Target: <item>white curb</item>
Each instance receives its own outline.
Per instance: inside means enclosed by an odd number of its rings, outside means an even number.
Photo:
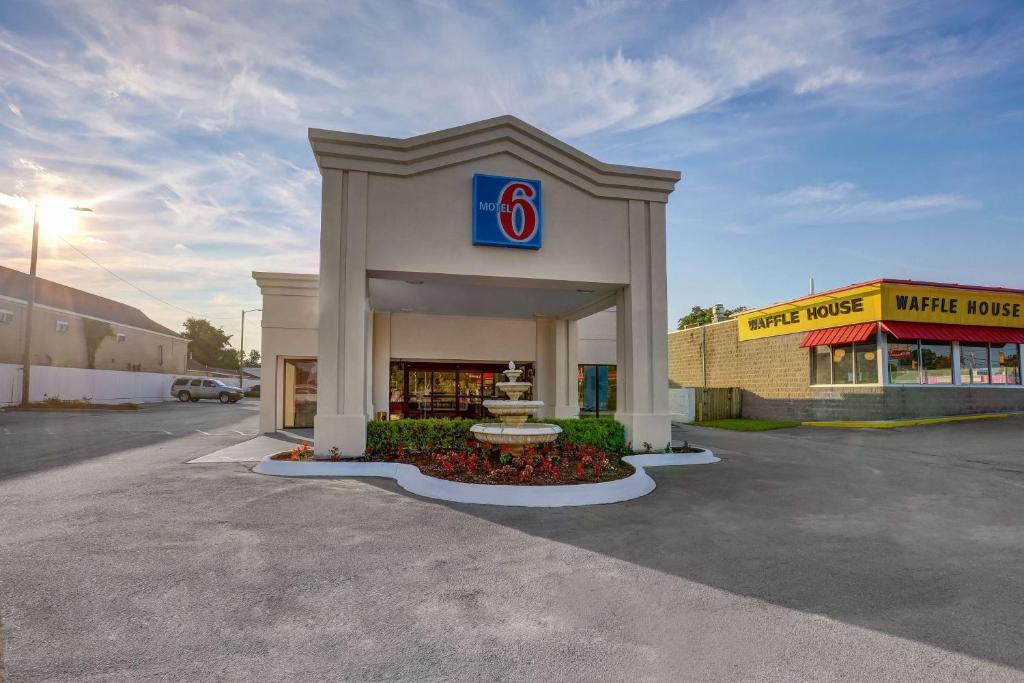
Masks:
[[[265,475],[295,477],[385,477],[394,479],[406,491],[420,496],[453,502],[504,506],[551,507],[579,506],[620,502],[644,496],[654,490],[655,482],[645,471],[646,467],[710,464],[721,461],[711,451],[706,449],[699,453],[660,453],[626,456],[622,459],[635,467],[636,471],[627,478],[605,482],[567,485],[497,485],[454,482],[425,475],[414,465],[390,462],[349,462],[273,460],[268,456],[263,458],[253,471]]]

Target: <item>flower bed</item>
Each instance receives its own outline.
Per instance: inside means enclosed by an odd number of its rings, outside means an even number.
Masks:
[[[608,453],[590,445],[567,444],[560,446],[551,444],[519,450],[508,447],[495,447],[467,438],[460,448],[433,450],[411,451],[399,446],[394,453],[373,453],[369,452],[361,458],[345,459],[346,462],[393,462],[416,466],[423,474],[434,478],[465,483],[543,486],[606,482],[624,478],[634,473],[635,469],[622,459],[625,453]],[[305,461],[314,459],[312,450],[305,441],[290,452],[272,456],[273,460]],[[688,447],[673,451],[695,453],[702,450]],[[331,461],[342,461],[336,450],[330,456]]]

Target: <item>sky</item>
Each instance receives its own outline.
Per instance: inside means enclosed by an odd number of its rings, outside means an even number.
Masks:
[[[669,325],[695,305],[757,306],[806,294],[811,276],[820,290],[884,276],[1024,288],[1024,4],[1017,2],[875,2],[811,0],[704,2],[605,0],[562,2],[357,1],[164,3],[102,0],[4,0],[0,5],[0,264],[28,270],[31,228],[27,202],[88,206],[93,214],[45,210],[38,274],[137,306],[176,331],[191,313],[207,317],[238,339],[240,310],[261,305],[252,270],[317,272],[320,180],[306,137],[309,126],[404,138],[505,113],[516,115],[606,162],[677,169],[684,175],[668,206]],[[246,347],[258,346],[259,313],[247,318]]]

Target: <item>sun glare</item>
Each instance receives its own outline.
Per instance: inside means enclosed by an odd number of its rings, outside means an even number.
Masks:
[[[54,200],[48,200],[40,203],[40,239],[52,243],[72,237],[77,231],[81,213],[70,208],[71,203]]]

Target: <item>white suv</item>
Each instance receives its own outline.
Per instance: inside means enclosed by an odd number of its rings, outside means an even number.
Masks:
[[[174,380],[169,393],[182,402],[196,402],[201,399],[218,399],[222,404],[235,403],[243,397],[244,393],[241,388],[227,385],[218,379],[199,377],[182,377]]]

